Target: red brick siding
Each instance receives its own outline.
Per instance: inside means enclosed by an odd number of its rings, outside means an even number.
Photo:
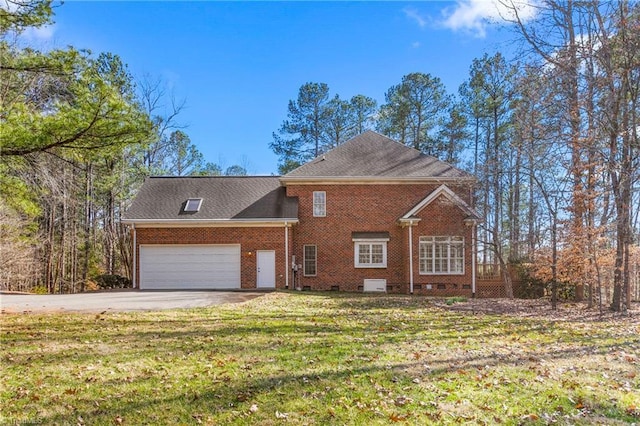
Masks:
[[[446,198],[441,196],[420,212],[417,216],[422,220],[413,229],[414,293],[430,295],[471,295],[471,288],[463,289],[463,286],[471,287],[472,279],[472,228],[464,224],[465,214],[461,209],[454,205]],[[421,275],[419,268],[419,242],[420,236],[464,236],[464,275]],[[445,289],[438,289],[438,284],[444,284]],[[426,284],[431,284],[432,289],[426,290]],[[420,290],[416,288],[416,284],[421,286]]]
[[[408,230],[398,225],[398,220],[440,185],[420,184],[397,185],[288,185],[287,196],[299,197],[299,224],[294,228],[295,232],[292,253],[301,259],[304,244],[313,244],[318,246],[318,272],[316,277],[302,277],[302,287],[307,286],[314,290],[330,290],[334,285],[343,291],[357,291],[362,285],[365,278],[384,278],[393,292],[409,293]],[[454,290],[454,284],[460,289],[471,282],[471,230],[463,224],[464,214],[459,208],[447,203],[435,202],[420,213],[421,223],[413,229],[414,283],[447,283],[447,290]],[[463,276],[419,276],[418,243],[420,235],[461,235],[465,237],[465,257],[467,265]],[[362,232],[389,232],[390,240],[387,244],[387,269],[371,268],[354,268],[354,244],[351,237],[353,231]],[[327,213],[326,217],[313,218],[312,191],[326,191]],[[462,199],[469,202],[470,194],[468,188],[450,186]],[[471,290],[465,290],[469,295]]]
[[[285,232],[284,227],[274,227],[258,228],[248,227],[228,228],[205,227],[201,228],[136,228],[136,258],[139,259],[139,245],[144,244],[160,244],[164,245],[177,244],[241,244],[241,288],[246,289],[256,288],[257,273],[256,250],[275,250],[276,288],[285,288],[285,265],[284,238]],[[136,267],[136,282],[139,283],[139,261]],[[290,228],[289,234],[290,248],[293,241]]]

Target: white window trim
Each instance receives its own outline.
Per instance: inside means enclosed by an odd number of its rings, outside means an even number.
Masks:
[[[465,275],[465,238],[458,236],[421,236],[419,240],[419,275]],[[420,248],[423,243],[435,245],[435,238],[448,238],[447,250],[447,254],[448,272],[424,272],[421,267],[422,265],[421,251]],[[462,272],[451,272],[451,238],[463,238],[459,243],[462,247]],[[432,269],[436,270],[435,269],[435,255],[432,259]],[[422,240],[428,238],[434,240],[430,242],[424,241]]]
[[[354,239],[354,268],[387,268],[387,240],[385,239],[381,240],[367,239]],[[371,248],[372,245],[382,245],[383,254],[383,262],[374,264],[370,263],[360,263],[360,255],[359,251],[360,245],[367,245]]]
[[[313,217],[326,217],[326,191],[314,191],[313,194],[312,205],[312,209]],[[316,214],[316,206],[320,207],[320,205],[322,209],[321,213]],[[322,201],[316,201],[316,196],[322,194]]]
[[[308,277],[313,277],[317,276],[318,262],[318,252],[317,245],[311,244],[305,244],[307,245],[303,245],[303,276]],[[308,274],[307,271],[307,266],[306,268],[307,263],[306,248],[308,247],[314,247],[315,249],[315,257],[314,261],[315,265],[315,273],[313,274]]]

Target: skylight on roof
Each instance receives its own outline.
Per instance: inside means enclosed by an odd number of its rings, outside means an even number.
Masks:
[[[184,208],[184,212],[198,212],[201,206],[202,202],[202,198],[191,198],[187,200]]]

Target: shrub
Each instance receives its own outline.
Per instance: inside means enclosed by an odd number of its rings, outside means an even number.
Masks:
[[[457,302],[463,303],[467,302],[467,298],[462,296],[454,296],[456,297],[452,297],[445,299],[445,303],[450,306],[454,304],[455,303],[459,303]]]
[[[549,284],[542,279],[536,277],[532,269],[532,265],[528,263],[515,263],[514,265],[518,275],[519,285],[514,288],[515,292],[514,297],[522,299],[536,299],[544,296],[545,292],[545,286]]]
[[[132,284],[128,278],[118,275],[103,274],[95,278],[95,282],[100,289],[108,289],[127,288],[131,288]]]
[[[575,292],[576,286],[574,283],[570,283],[559,281],[557,281],[558,299],[568,301],[575,300]],[[552,294],[552,289],[553,281],[548,281],[547,286],[548,294]]]
[[[90,279],[86,281],[85,286],[85,291],[95,291],[100,289],[99,285],[95,282],[97,281],[91,280]]]
[[[40,285],[38,286],[37,286],[32,289],[32,293],[37,294],[48,294],[48,291],[46,287],[41,285]]]

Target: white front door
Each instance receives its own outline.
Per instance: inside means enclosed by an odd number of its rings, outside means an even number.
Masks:
[[[257,288],[275,288],[275,251],[258,250],[257,252]]]

